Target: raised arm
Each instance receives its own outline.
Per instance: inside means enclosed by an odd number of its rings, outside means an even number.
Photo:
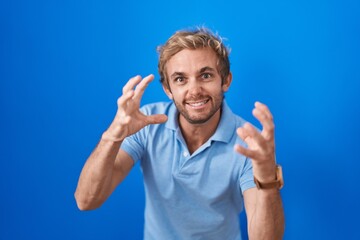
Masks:
[[[238,145],[234,146],[236,151],[252,159],[253,171],[254,175],[261,183],[268,183],[276,180],[275,142],[274,137],[274,125],[272,115],[267,106],[256,101],[253,115],[261,122],[263,129],[260,134],[251,124],[247,123],[242,127],[237,130],[238,136],[248,144],[248,149]],[[248,229],[249,239],[253,240],[262,239],[282,239],[284,231],[284,216],[281,197],[278,188],[264,189],[252,188],[244,191],[244,200],[248,223]]]
[[[144,127],[150,124],[156,124],[166,122],[167,116],[162,114],[147,116],[140,112],[140,100],[148,84],[155,78],[152,74],[143,79],[139,76],[131,78],[123,88],[122,96],[117,101],[118,108],[114,119],[109,127],[103,134],[99,142],[87,160],[81,172],[77,187],[75,194],[75,199],[80,210],[91,210],[100,207],[102,204],[110,195],[119,183],[127,176],[133,165],[133,160],[128,154],[120,149],[121,144],[125,138],[137,132]]]

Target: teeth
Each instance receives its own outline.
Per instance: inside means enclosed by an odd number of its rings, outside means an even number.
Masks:
[[[191,106],[196,107],[203,105],[208,101],[206,99],[205,101],[192,103],[187,103]]]

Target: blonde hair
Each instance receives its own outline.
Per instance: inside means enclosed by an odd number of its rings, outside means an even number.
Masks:
[[[158,69],[160,76],[160,81],[165,87],[169,88],[168,81],[165,69],[167,61],[173,56],[177,53],[184,49],[196,49],[210,47],[216,54],[218,58],[218,70],[223,82],[230,73],[230,67],[229,56],[230,50],[223,44],[223,40],[220,36],[213,34],[208,28],[201,27],[194,30],[182,30],[178,31],[169,38],[165,44],[157,47],[157,49],[159,56]]]

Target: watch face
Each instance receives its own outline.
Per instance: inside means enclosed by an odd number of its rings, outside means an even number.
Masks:
[[[284,185],[283,175],[282,172],[282,167],[279,165],[277,165],[277,180],[279,183],[279,187],[277,188],[281,189]]]

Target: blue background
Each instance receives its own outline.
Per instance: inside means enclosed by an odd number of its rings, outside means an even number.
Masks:
[[[144,94],[143,103],[167,100],[158,80],[156,46],[164,42],[175,30],[198,25],[205,25],[227,38],[226,44],[232,48],[231,64],[234,80],[226,98],[233,111],[259,126],[250,113],[256,99],[267,103],[275,116],[276,128],[277,159],[284,167],[285,187],[282,191],[286,217],[285,239],[360,239],[359,226],[359,190],[360,96],[360,2],[355,0],[237,1],[56,1],[4,1],[0,2],[0,132],[0,239],[141,239],[143,232],[144,197],[141,172],[138,165],[100,209],[83,213],[77,209],[73,195],[82,166],[115,114],[117,99],[125,82],[134,75],[154,73],[157,77]]]

